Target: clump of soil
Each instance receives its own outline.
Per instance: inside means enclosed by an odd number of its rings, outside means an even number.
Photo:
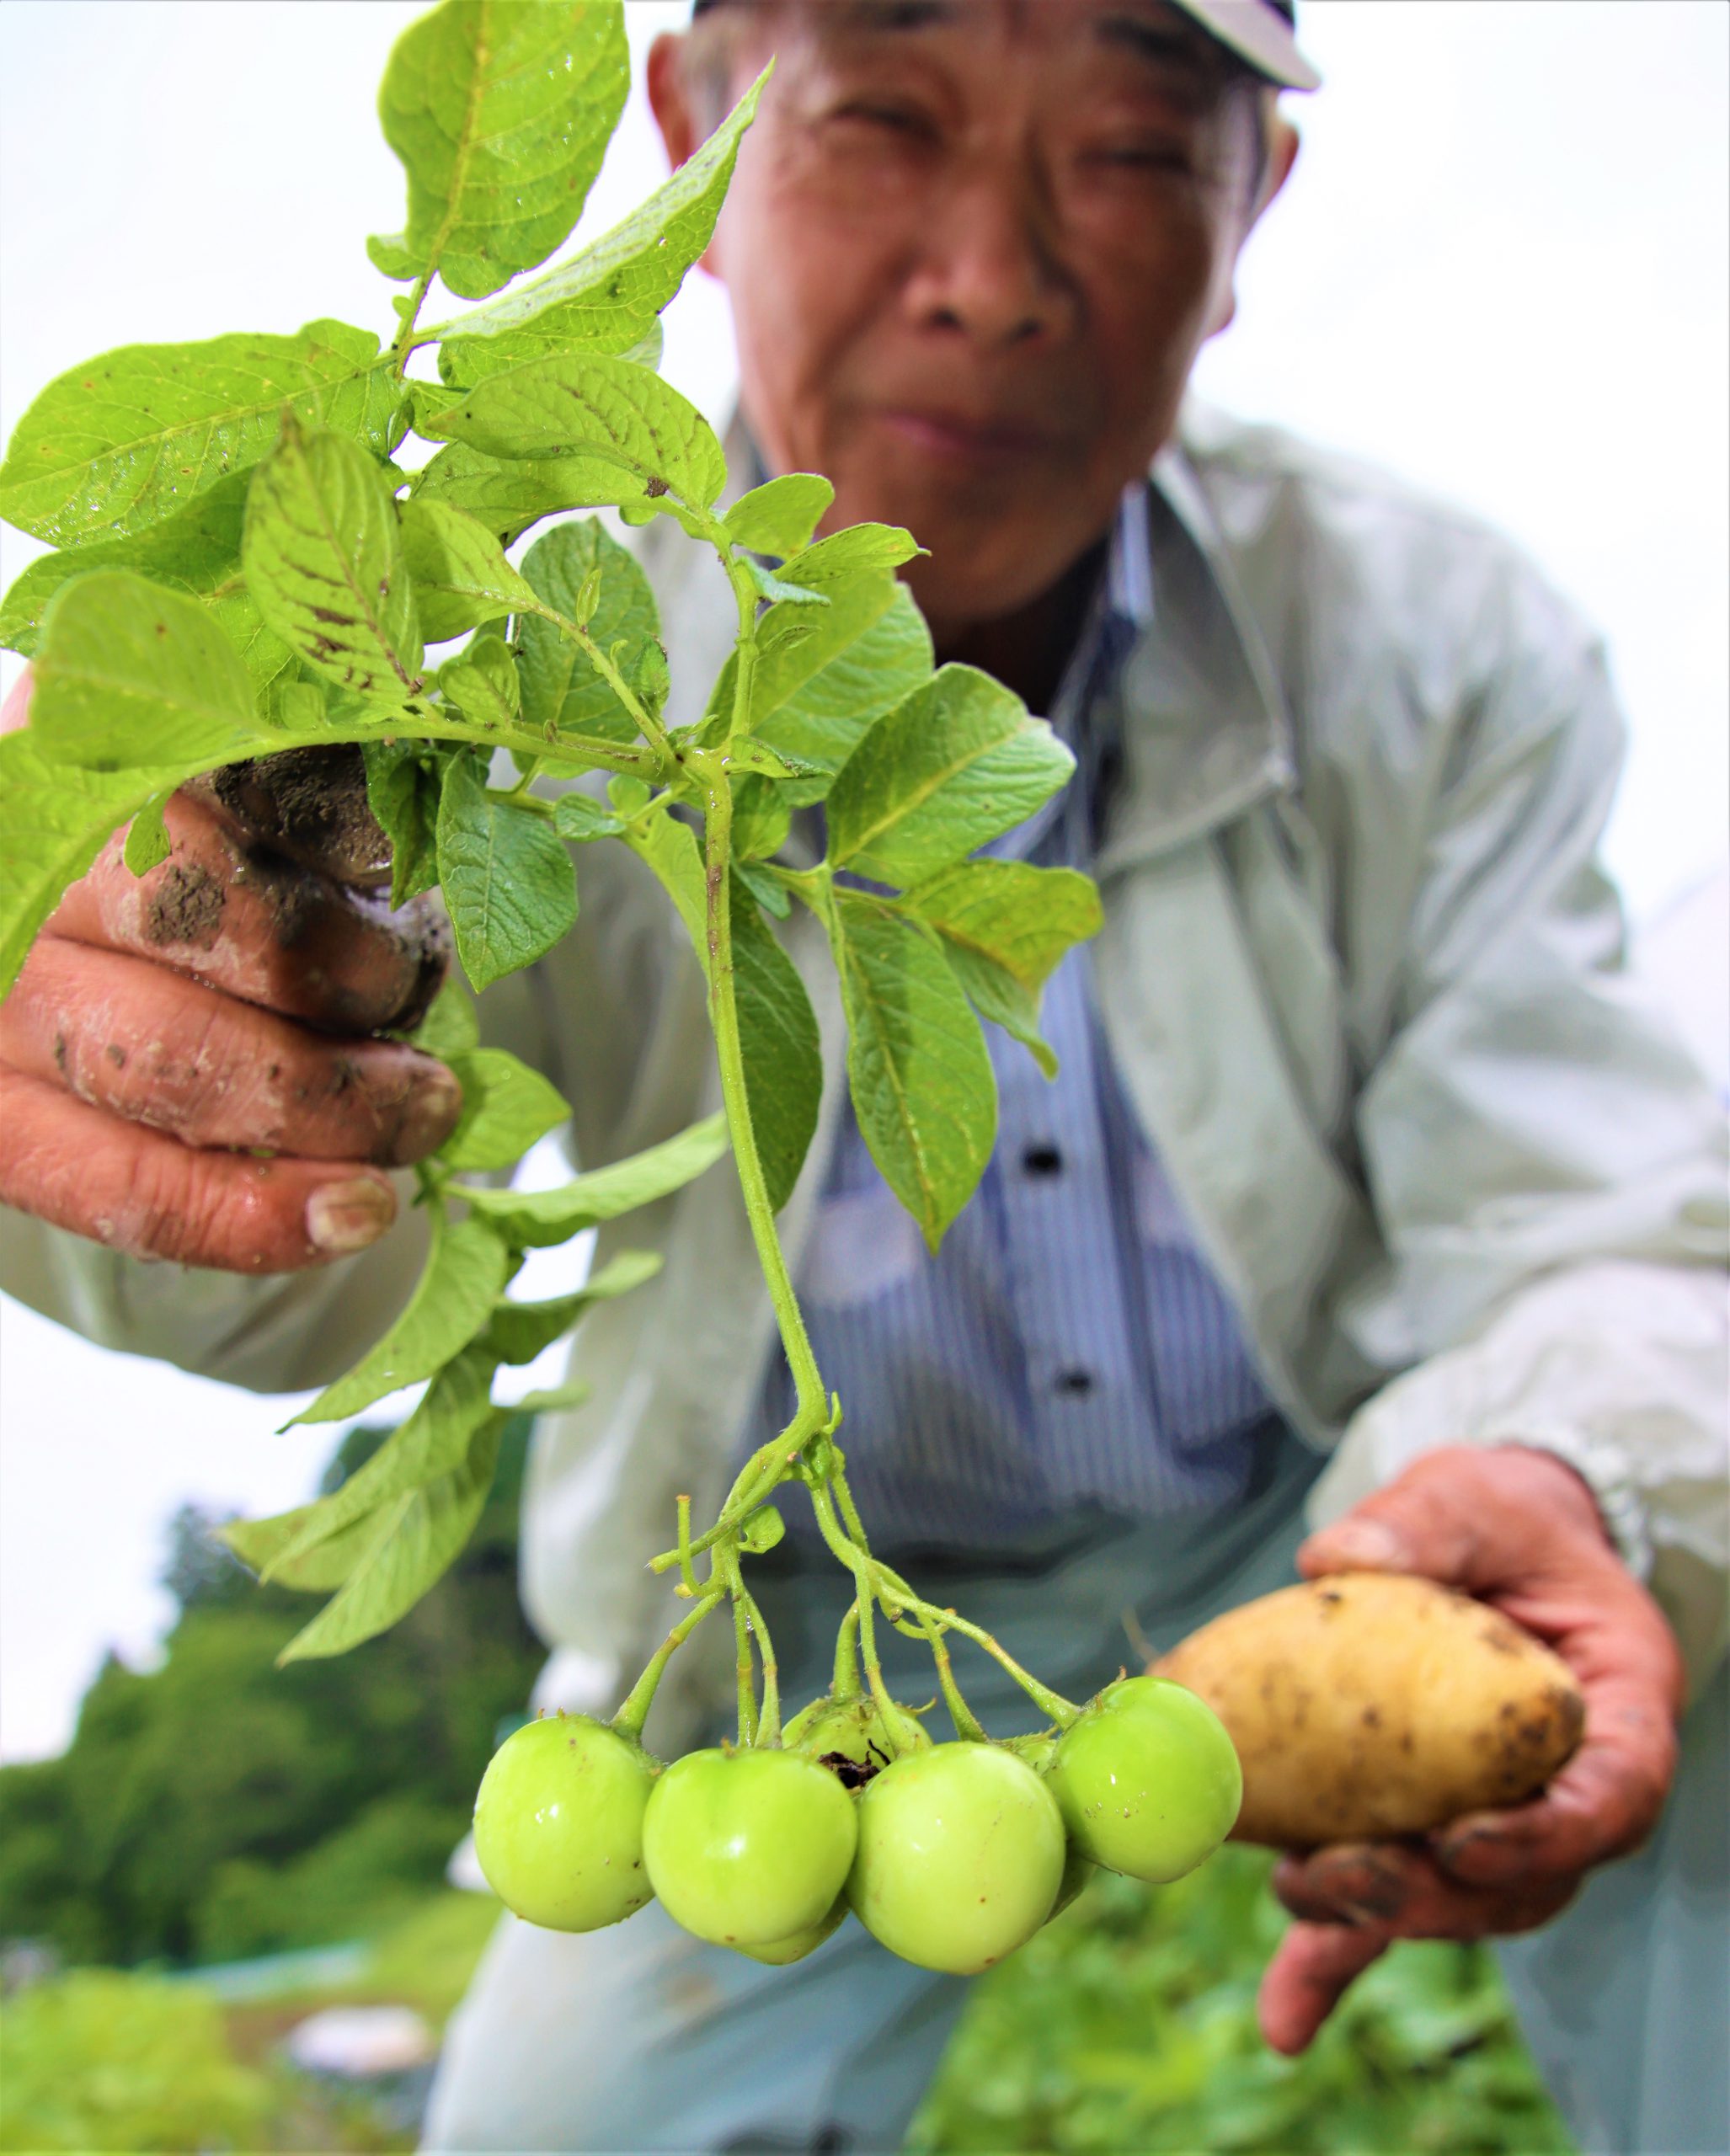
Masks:
[[[243,828],[246,838],[343,883],[370,888],[389,879],[391,846],[371,812],[367,798],[364,760],[359,747],[351,744],[326,749],[296,749],[228,766],[194,783],[192,789],[212,802]]]
[[[150,941],[158,945],[181,944],[209,950],[216,941],[226,904],[225,885],[206,867],[193,862],[171,862],[162,873],[148,901],[144,929]]]

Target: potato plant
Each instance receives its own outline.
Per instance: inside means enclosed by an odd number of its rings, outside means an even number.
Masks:
[[[523,1729],[495,1756],[478,1800],[480,1858],[505,1900],[537,1923],[582,1929],[626,1918],[654,1892],[701,1936],[781,1961],[810,1950],[851,1907],[894,1951],[942,1969],[984,1967],[1029,1936],[1097,1860],[1155,1879],[1199,1861],[1232,1823],[1237,1762],[1210,1715],[1139,1678],[1085,1710],[1058,1698],[962,1614],[934,1606],[874,1553],[847,1486],[841,1420],[809,1345],[776,1228],[814,1132],[823,1075],[811,1004],[771,924],[798,904],[820,920],[840,977],[852,1101],[877,1164],[933,1248],[974,1187],[994,1143],[996,1096],[980,1021],[1000,1025],[1049,1065],[1037,1006],[1049,971],[1100,920],[1092,885],[1074,873],[979,856],[1065,782],[1070,754],[1008,690],[966,666],[934,667],[929,636],[895,571],[918,551],[908,532],[870,524],[818,534],[834,495],[820,475],[782,474],[724,506],[728,465],[716,434],[658,375],[659,315],[708,240],[761,82],[693,158],[612,232],[558,260],[624,104],[627,48],[617,0],[446,0],[398,41],[379,98],[383,129],[408,173],[407,223],[368,251],[398,292],[390,338],[341,323],[110,352],[51,382],[23,418],[0,471],[0,515],[56,547],[6,595],[0,634],[35,666],[29,728],[0,744],[8,878],[0,910],[0,985],[8,985],[56,900],[124,825],[125,862],[141,877],[165,861],[164,803],[190,781],[282,753],[359,750],[398,906],[438,888],[467,981],[478,990],[544,956],[575,921],[585,848],[627,846],[665,886],[707,982],[724,1110],[663,1145],[531,1195],[498,1180],[568,1109],[542,1076],[482,1042],[468,995],[447,988],[414,1038],[460,1078],[462,1119],[419,1176],[431,1248],[413,1299],[384,1337],[296,1419],[335,1422],[423,1381],[419,1405],[363,1470],[318,1502],[231,1529],[234,1547],[264,1577],[330,1596],[286,1653],[334,1655],[394,1623],[455,1558],[485,1501],[505,1417],[493,1382],[655,1270],[652,1256],[626,1253],[571,1295],[526,1303],[508,1292],[526,1255],[669,1194],[730,1155],[797,1389],[791,1424],[745,1464],[719,1513],[653,1559],[688,1606],[611,1723],[563,1718]],[[749,1582],[749,1560],[782,1531],[772,1499],[797,1484],[855,1590],[830,1694],[783,1733],[773,1647]],[[718,558],[737,604],[738,640],[698,721],[668,723],[669,670],[648,582],[627,551],[581,509],[674,522]],[[639,1746],[644,1716],[668,1657],[723,1608],[736,1630],[738,1741],[660,1767]],[[1025,1746],[988,1743],[950,1668],[949,1640],[967,1638],[1012,1670],[1048,1726]],[[884,1689],[878,1622],[928,1641],[957,1739],[937,1746]],[[782,858],[793,817],[820,807],[827,850],[812,866]],[[472,307],[432,327],[421,318],[435,279]],[[580,1397],[576,1385],[521,1404],[548,1410]]]

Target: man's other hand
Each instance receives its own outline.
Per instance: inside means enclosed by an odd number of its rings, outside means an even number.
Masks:
[[[1470,1940],[1535,1929],[1566,1907],[1590,1868],[1637,1849],[1656,1823],[1673,1777],[1685,1679],[1669,1625],[1613,1550],[1588,1486],[1554,1455],[1511,1446],[1439,1449],[1303,1545],[1297,1563],[1306,1577],[1352,1569],[1419,1574],[1485,1599],[1546,1642],[1570,1665],[1583,1689],[1587,1713],[1581,1747],[1539,1798],[1517,1807],[1466,1816],[1418,1843],[1343,1844],[1280,1860],[1273,1884],[1295,1919],[1262,1982],[1259,2018],[1268,2042],[1284,2053],[1304,2050],[1354,1978],[1399,1938]]]
[[[340,879],[350,867],[338,846],[323,873],[316,846],[291,860],[269,814],[270,765],[259,766],[270,846],[256,844],[257,820],[201,788],[178,793],[167,807],[170,857],[140,878],[125,868],[119,835],[61,900],[0,1011],[0,1201],[127,1254],[248,1273],[286,1272],[355,1252],[376,1241],[395,1218],[396,1196],[384,1168],[413,1163],[441,1143],[460,1113],[460,1088],[441,1064],[378,1033],[414,1024],[443,976],[446,946],[435,918],[416,907],[398,912]],[[26,723],[29,675],[6,701],[0,732]],[[322,778],[301,760],[301,791],[318,808]],[[340,790],[344,752],[334,751],[331,784]],[[350,755],[346,780],[365,797]]]

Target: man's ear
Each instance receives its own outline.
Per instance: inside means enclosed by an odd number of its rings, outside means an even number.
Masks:
[[[1300,146],[1300,135],[1296,126],[1277,106],[1269,120],[1264,173],[1252,216],[1252,227],[1285,185],[1297,159]]]
[[[1268,114],[1263,176],[1238,240],[1231,276],[1205,334],[1209,339],[1228,328],[1235,317],[1236,256],[1263,214],[1284,186],[1296,162],[1300,145],[1300,131],[1277,106]]]
[[[688,160],[702,139],[691,100],[684,68],[682,33],[663,32],[653,40],[647,60],[647,85],[649,104],[671,165],[675,169]]]

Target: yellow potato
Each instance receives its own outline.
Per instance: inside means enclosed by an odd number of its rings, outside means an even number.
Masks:
[[[1222,1719],[1241,1756],[1246,1787],[1235,1838],[1289,1849],[1431,1831],[1471,1810],[1514,1804],[1537,1792],[1577,1748],[1584,1720],[1583,1697],[1562,1660],[1497,1610],[1423,1579],[1364,1572],[1337,1574],[1275,1593],[1226,1614],[1180,1642],[1152,1670],[1197,1692]]]

